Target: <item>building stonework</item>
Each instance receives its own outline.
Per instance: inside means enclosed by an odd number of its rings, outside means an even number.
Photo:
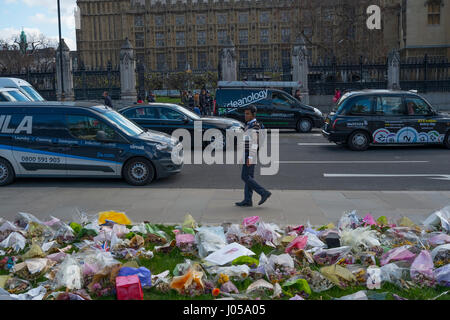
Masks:
[[[400,15],[401,19],[400,32],[400,50],[403,57],[423,57],[426,53],[430,56],[446,57],[450,59],[450,0],[429,0],[411,1],[401,0],[401,11]]]
[[[86,68],[106,67],[109,61],[117,68],[119,64],[119,51],[125,40],[129,38],[136,51],[136,59],[146,64],[146,70],[166,72],[192,70],[206,70],[217,71],[221,52],[230,40],[234,43],[238,66],[262,66],[274,70],[282,70],[283,66],[291,65],[293,45],[301,34],[305,39],[309,59],[315,62],[329,61],[336,57],[342,61],[362,56],[369,60],[386,59],[392,49],[402,49],[409,54],[422,54],[424,50],[430,50],[437,55],[448,52],[449,19],[445,19],[450,9],[450,0],[428,0],[442,2],[440,26],[415,25],[415,20],[422,24],[430,19],[435,23],[437,18],[428,18],[427,0],[415,1],[407,0],[208,0],[77,0],[76,26],[78,58]],[[375,3],[383,8],[382,30],[368,31],[365,23],[367,18],[366,8]],[[422,37],[419,31],[430,28],[430,36]]]
[[[77,46],[80,58],[87,67],[105,66],[110,59],[114,66],[118,64],[118,53],[125,38],[129,38],[136,50],[136,58],[143,61],[150,70],[185,70],[189,65],[191,69],[200,69],[217,70],[221,50],[229,37],[236,45],[236,53],[240,58],[239,62],[247,65],[264,63],[281,67],[282,53],[285,57],[285,61],[289,61],[287,54],[292,50],[293,34],[291,22],[300,11],[298,1],[290,0],[264,1],[166,1],[159,1],[117,0],[113,1],[101,0],[78,0],[80,27],[77,31]]]

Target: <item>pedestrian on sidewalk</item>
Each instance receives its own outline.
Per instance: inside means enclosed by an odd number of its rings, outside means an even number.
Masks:
[[[156,101],[155,95],[154,95],[152,91],[149,91],[149,93],[147,99],[149,103],[155,103]]]
[[[191,110],[193,110],[195,106],[195,103],[194,98],[191,91],[189,91],[188,94],[188,105]]]
[[[334,103],[338,103],[341,97],[341,92],[337,87],[335,90],[335,94],[333,100]]]
[[[213,99],[210,92],[208,90],[207,92],[207,114],[208,116],[212,115],[213,111]]]
[[[109,107],[112,108],[113,108],[112,100],[107,91],[104,91],[103,95],[104,99],[104,104]]]
[[[205,116],[207,113],[207,99],[206,90],[204,87],[201,91],[201,93],[199,96],[199,104],[202,115]]]
[[[256,182],[254,178],[254,174],[257,158],[257,154],[259,147],[259,130],[265,128],[256,119],[256,115],[257,109],[253,104],[245,108],[245,119],[246,123],[244,135],[245,147],[245,162],[243,165],[241,179],[245,182],[244,197],[244,201],[236,203],[236,206],[245,207],[253,207],[252,197],[254,191],[260,195],[261,199],[258,205],[262,205],[272,194]]]
[[[301,102],[302,98],[300,89],[297,89],[294,96],[297,100]]]

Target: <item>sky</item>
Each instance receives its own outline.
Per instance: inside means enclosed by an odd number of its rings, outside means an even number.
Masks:
[[[58,37],[58,27],[57,0],[0,0],[0,39],[8,40],[13,36],[20,34],[23,27],[24,33],[37,35],[42,33],[47,37],[57,41]],[[62,36],[71,50],[76,50],[76,42],[75,25],[74,10],[76,6],[76,0],[60,0],[61,8],[61,18]]]

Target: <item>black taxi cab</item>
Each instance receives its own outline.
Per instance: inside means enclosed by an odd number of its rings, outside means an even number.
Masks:
[[[333,113],[326,118],[322,134],[330,141],[339,144],[347,144],[351,150],[362,151],[368,149],[370,145],[395,144],[441,144],[450,149],[450,114],[436,112],[425,99],[413,91],[373,90],[362,90],[347,93],[340,100]]]

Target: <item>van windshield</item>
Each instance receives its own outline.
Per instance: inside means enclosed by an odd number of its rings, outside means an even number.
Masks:
[[[106,117],[114,124],[120,129],[130,136],[137,136],[145,132],[144,131],[143,129],[120,114],[117,112],[112,110],[110,111],[105,112],[102,114]]]
[[[45,99],[35,90],[32,87],[28,86],[21,86],[20,88],[26,92],[31,98],[32,96],[33,101],[45,101]]]

